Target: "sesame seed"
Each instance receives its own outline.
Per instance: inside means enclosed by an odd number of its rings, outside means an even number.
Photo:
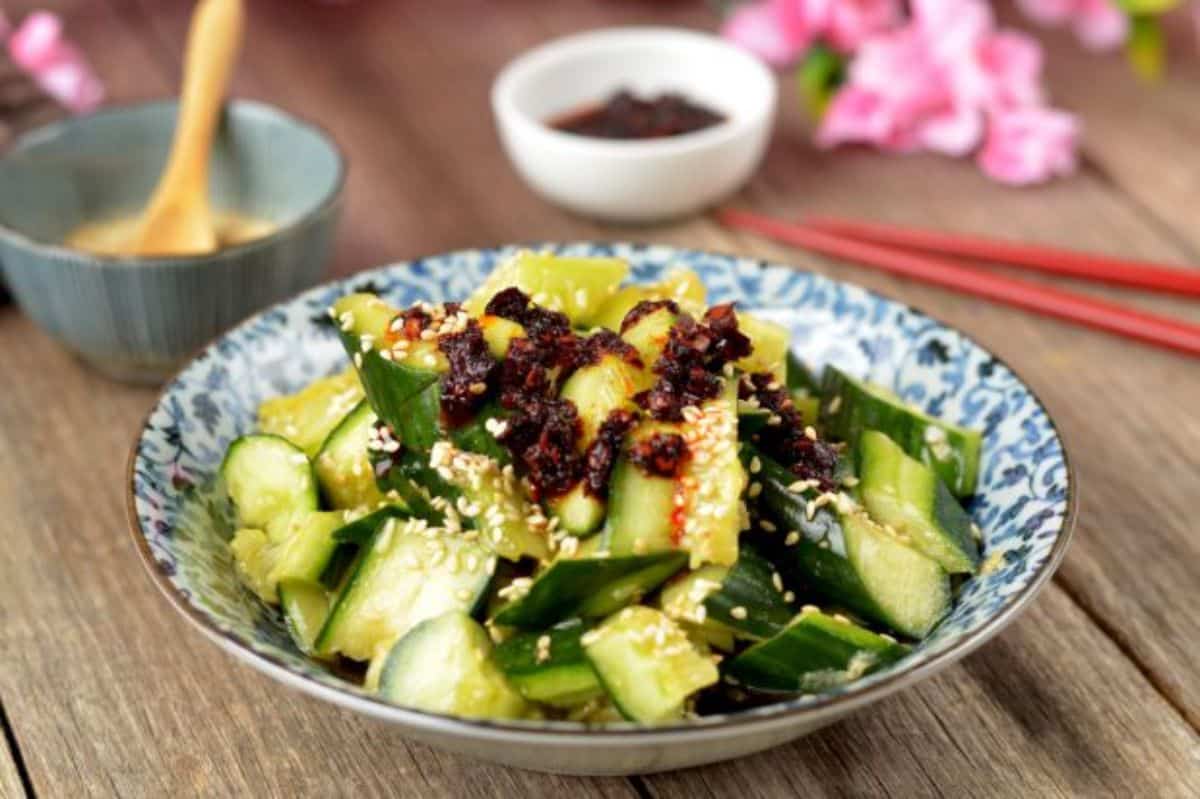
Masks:
[[[775,524],[770,521],[766,519],[759,519],[759,525],[764,531],[769,532],[776,532],[778,528]]]
[[[836,413],[840,408],[842,403],[842,399],[840,395],[835,395],[830,401],[828,405],[828,412],[832,414]]]
[[[806,614],[815,613],[819,612],[819,609],[816,605],[806,604],[801,607],[801,614]]]
[[[785,602],[790,603],[795,600],[795,595],[793,591],[789,590],[785,591],[783,597]]]
[[[762,464],[761,459],[757,456],[753,456],[749,464],[749,470],[751,474],[756,474],[760,472],[762,468]]]
[[[797,544],[800,539],[800,533],[796,531],[790,531],[785,538],[785,545],[789,546],[793,546]]]
[[[778,592],[782,593],[784,590],[783,584],[781,576],[778,572],[772,572],[772,583],[776,590]]]
[[[748,615],[747,609],[743,606],[735,606],[730,611],[730,615],[734,618],[740,620],[746,619]]]
[[[469,390],[472,394],[481,395],[487,391],[487,383],[480,381],[470,383]]]
[[[762,484],[758,482],[751,482],[749,486],[748,493],[748,497],[754,498],[760,495],[762,491]]]
[[[818,437],[816,431],[814,427],[809,425],[804,428],[804,433],[807,438],[812,441],[816,441]]]
[[[353,362],[356,367],[361,369],[363,362],[362,352],[355,352],[353,356]]]

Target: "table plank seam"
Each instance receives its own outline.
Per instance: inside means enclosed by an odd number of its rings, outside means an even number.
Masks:
[[[1058,586],[1069,599],[1104,636],[1110,640],[1117,649],[1133,666],[1152,688],[1175,713],[1184,724],[1200,739],[1200,716],[1195,715],[1175,697],[1169,686],[1164,684],[1153,668],[1142,661],[1116,625],[1111,624],[1104,616],[1096,612],[1087,604],[1068,579],[1059,572],[1053,579],[1054,584]]]
[[[1105,165],[1083,148],[1079,155],[1079,164],[1082,170],[1090,174],[1114,194],[1125,202],[1135,216],[1182,253],[1191,264],[1200,264],[1200,249],[1170,222],[1136,196],[1128,191],[1113,175]]]
[[[36,795],[28,768],[17,739],[15,729],[10,720],[2,697],[0,697],[0,725],[3,729],[3,733],[7,750],[14,764],[25,795],[31,799],[35,799]]]

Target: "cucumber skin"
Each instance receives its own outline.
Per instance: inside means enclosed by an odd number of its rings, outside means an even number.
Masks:
[[[823,374],[821,420],[829,436],[848,442],[851,453],[857,450],[861,434],[868,429],[878,430],[886,434],[910,456],[930,466],[956,497],[972,496],[976,489],[981,441],[980,433],[929,417],[908,407],[898,400],[890,400],[870,394],[865,383],[849,376],[830,365]],[[925,438],[928,427],[942,428],[953,455],[949,460],[938,460]],[[841,398],[834,412],[829,409],[834,397]]]
[[[836,513],[827,506],[817,509],[811,520],[807,518],[805,495],[794,494],[786,489],[794,478],[785,468],[752,446],[743,444],[742,456],[745,461],[758,456],[762,469],[755,477],[762,485],[760,501],[777,523],[779,530],[758,540],[765,553],[796,583],[809,585],[826,597],[865,617],[891,627],[896,627],[891,615],[874,600],[847,555],[842,521]],[[784,545],[786,532],[793,530],[800,532],[799,542],[791,546]],[[897,629],[904,634],[920,638],[926,631]],[[826,548],[818,544],[823,538],[830,543]]]
[[[793,607],[774,586],[772,576],[775,571],[773,565],[750,544],[744,542],[740,545],[738,561],[731,567],[722,584],[721,588],[703,599],[707,617],[735,631],[740,636],[757,640],[770,638],[785,628],[794,615]],[[736,606],[746,609],[746,617],[741,619],[735,617],[731,612]]]
[[[827,506],[819,507],[810,520],[805,498],[813,493],[795,494],[786,489],[792,480],[792,473],[751,445],[743,444],[742,458],[758,457],[763,468],[755,477],[762,486],[761,502],[780,529],[758,541],[773,562],[780,565],[786,579],[790,577],[799,584],[811,585],[817,592],[867,618],[913,638],[924,638],[940,618],[932,620],[928,627],[917,629],[901,624],[873,598],[847,553],[845,526],[852,524],[874,524],[862,513],[853,513],[844,517]],[[943,616],[949,609],[949,578],[939,565],[942,579],[940,594],[946,597],[947,607],[943,607]],[[793,546],[784,545],[787,530],[796,530],[801,536]],[[888,535],[882,531],[863,529],[857,535]],[[914,556],[936,563],[910,547],[903,547]],[[828,546],[819,546],[822,539]]]
[[[495,647],[494,660],[509,680],[527,699],[565,708],[575,707],[603,695],[604,691],[582,647],[581,637],[592,626],[577,619],[542,632],[530,632],[518,633]],[[549,658],[539,663],[537,641],[544,635],[550,638]],[[561,687],[564,681],[571,689],[564,692]]]
[[[436,384],[440,377],[439,372],[414,367],[382,358],[374,347],[362,352],[360,337],[352,331],[338,331],[346,354],[354,361],[367,398],[378,417],[395,430],[401,430],[407,413],[406,406],[410,400],[431,385]]]
[[[869,512],[879,522],[892,524],[913,539],[915,547],[937,561],[950,573],[972,573],[980,562],[979,548],[971,532],[971,519],[939,477],[928,466],[905,454],[899,446],[882,432],[864,431],[860,439],[857,456],[860,469],[859,492]],[[873,498],[877,494],[886,494],[888,503],[901,503],[921,516],[931,534],[943,538],[945,549],[939,552],[926,551],[920,544],[920,534],[907,529],[908,523],[886,518],[879,505]],[[913,485],[903,479],[905,469],[928,485],[929,493],[918,497],[912,496]]]
[[[556,561],[534,581],[527,594],[500,609],[495,616],[496,623],[526,629],[543,629],[571,617],[595,618],[607,615],[635,600],[633,588],[638,588],[642,594],[648,593],[682,568],[688,557],[684,552],[666,552],[648,555]],[[612,596],[615,587],[630,588],[628,595]]]
[[[522,718],[530,708],[491,659],[492,643],[486,631],[468,616],[453,611],[418,623],[395,643],[387,654],[380,674],[378,692],[384,698],[402,705],[429,712],[495,719]],[[406,695],[405,679],[441,667],[436,676],[458,675],[459,683],[428,686],[441,689],[431,701],[412,702]],[[447,630],[458,633],[459,640],[443,641]],[[462,695],[465,681],[475,686],[466,697]],[[434,652],[426,651],[431,644],[435,645]],[[463,646],[445,646],[449,642]],[[420,659],[416,664],[409,661],[414,658]],[[475,673],[464,673],[464,667]]]
[[[724,665],[723,672],[741,686],[757,691],[790,693],[822,690],[870,672],[904,657],[909,652],[907,647],[887,640],[865,629],[819,612],[810,612],[804,614],[776,636],[751,647]],[[856,657],[866,658],[861,674],[846,675]]]
[[[292,442],[279,435],[258,433],[240,436],[230,443],[218,469],[219,483],[219,493],[225,496],[236,511],[237,503],[229,491],[229,482],[227,478],[227,470],[238,449],[256,440],[269,439],[281,442],[297,454],[304,456],[303,451]],[[319,506],[319,498],[318,479],[310,461],[305,456],[309,487],[299,498],[301,505],[286,510],[317,510]],[[242,519],[240,510],[235,514],[239,519],[238,527],[264,527],[270,519],[262,518]]]
[[[789,349],[786,359],[786,385],[789,391],[794,394],[798,392],[814,396],[820,393],[820,387],[817,380],[809,368]]]

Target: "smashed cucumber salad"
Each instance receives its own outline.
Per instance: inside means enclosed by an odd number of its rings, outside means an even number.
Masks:
[[[221,465],[221,483],[238,526],[229,547],[241,579],[262,601],[279,606],[297,646],[312,657],[360,675],[366,688],[399,705],[458,716],[664,723],[838,687],[902,657],[950,611],[956,585],[980,566],[979,534],[959,502],[976,488],[980,435],[921,413],[883,389],[828,367],[819,381],[790,353],[786,329],[728,304],[709,306],[698,275],[678,269],[656,284],[622,285],[629,271],[624,260],[520,252],[499,266],[466,302],[394,308],[370,293],[343,295],[328,312],[351,362],[346,370],[260,406],[258,432],[233,441]]]

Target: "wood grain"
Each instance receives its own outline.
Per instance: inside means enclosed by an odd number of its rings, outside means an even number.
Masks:
[[[1199,620],[1194,612],[1200,553],[1188,507],[1200,493],[1200,367],[1196,362],[725,232],[703,218],[665,227],[625,229],[598,226],[546,206],[519,183],[499,149],[486,107],[490,76],[517,51],[562,32],[627,21],[712,26],[703,3],[610,0],[568,3],[362,2],[349,6],[287,0],[262,0],[250,6],[249,44],[235,88],[325,123],[350,154],[352,168],[333,270],[343,274],[401,258],[454,248],[528,239],[635,239],[739,252],[806,266],[895,295],[971,332],[1031,380],[1063,428],[1084,498],[1076,540],[1058,578],[1030,613],[983,650],[937,678],[793,745],[740,762],[632,781],[557,778],[477,764],[407,743],[386,726],[290,692],[225,657],[177,618],[142,575],[123,528],[123,459],[153,392],[115,386],[86,371],[12,309],[0,310],[0,373],[12,377],[0,394],[0,504],[8,538],[1,552],[0,691],[37,792],[43,796],[242,795],[599,796],[786,795],[1187,796],[1200,794]],[[1195,236],[1187,216],[1197,197],[1169,163],[1193,164],[1194,84],[1139,94],[1136,124],[1152,144],[1154,163],[1141,173],[1122,110],[1103,104],[1104,84],[1056,55],[1051,67],[1056,94],[1088,105],[1091,165],[1075,178],[1027,192],[990,185],[970,164],[929,157],[889,158],[854,150],[818,154],[794,109],[784,114],[763,170],[737,202],[780,215],[821,211],[980,232],[1165,260],[1189,261]],[[189,4],[134,0],[58,0],[72,33],[87,49],[117,100],[163,95],[176,81]],[[1198,308],[1168,298],[1134,297],[1143,306],[1200,320]],[[12,782],[0,757],[0,792]],[[29,3],[5,6],[14,17]]]

